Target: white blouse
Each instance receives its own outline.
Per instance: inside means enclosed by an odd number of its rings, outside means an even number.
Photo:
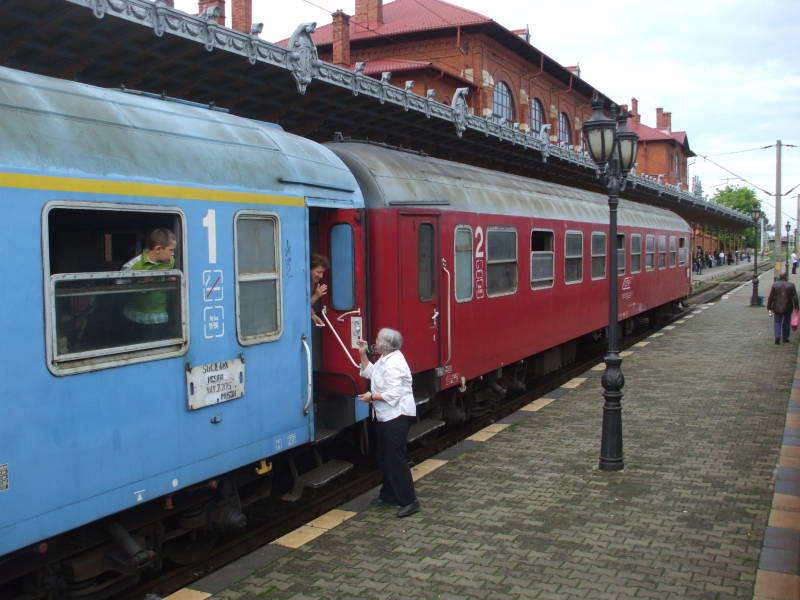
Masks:
[[[396,350],[378,359],[374,364],[370,363],[360,371],[360,375],[371,380],[371,393],[380,395],[383,400],[374,400],[373,405],[377,421],[385,422],[391,420],[401,415],[416,416],[416,408],[412,388],[412,378],[409,366],[401,352]]]

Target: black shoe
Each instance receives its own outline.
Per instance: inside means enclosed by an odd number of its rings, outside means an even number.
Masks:
[[[372,505],[382,506],[391,505],[397,505],[397,503],[388,501],[379,496],[374,498],[370,501],[371,506]]]
[[[416,500],[411,503],[407,505],[400,508],[397,513],[397,517],[401,517],[400,518],[409,516],[419,511],[420,509],[420,505],[418,500]]]
[[[777,345],[780,344],[780,340],[779,338],[775,338],[775,342],[773,342]]]
[[[784,339],[783,341],[784,343],[788,343],[791,341],[788,339]]]

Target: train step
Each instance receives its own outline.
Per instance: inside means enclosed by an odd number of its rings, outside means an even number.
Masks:
[[[289,457],[288,461],[293,480],[293,490],[283,495],[282,500],[294,502],[300,499],[305,488],[317,489],[327,484],[348,472],[353,468],[353,464],[347,461],[336,459],[323,462],[318,448],[314,447],[312,453],[317,466],[309,471],[300,474],[293,457]]]
[[[418,422],[413,424],[409,429],[407,440],[409,443],[415,441],[424,436],[444,426],[446,422],[436,419],[423,419]]]
[[[315,433],[315,438],[312,444],[320,444],[330,439],[338,433],[340,433],[334,429],[328,429],[317,427]]]

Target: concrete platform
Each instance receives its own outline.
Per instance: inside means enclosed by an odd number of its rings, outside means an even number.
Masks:
[[[701,306],[686,318],[630,349],[622,364],[626,380],[623,403],[625,470],[613,473],[597,471],[602,403],[599,367],[590,371],[417,469],[422,512],[401,520],[387,507],[366,507],[366,498],[341,508],[292,545],[280,541],[181,592],[194,600],[211,597],[224,600],[277,599],[562,599],[725,598],[789,600],[800,599],[800,383],[796,332],[790,344],[775,345],[767,309],[748,307],[752,286],[747,282],[715,304]],[[773,276],[771,271],[761,277],[761,294],[767,296]]]

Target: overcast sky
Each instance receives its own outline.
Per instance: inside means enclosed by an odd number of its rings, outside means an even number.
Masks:
[[[783,147],[782,180],[783,205],[781,223],[789,219],[795,227],[800,191],[800,0],[618,0],[604,3],[593,0],[454,0],[450,3],[481,13],[509,29],[530,28],[532,45],[563,65],[580,64],[582,78],[616,102],[627,103],[636,96],[643,124],[655,127],[656,107],[672,112],[672,131],[686,130],[691,148],[699,157],[690,160],[689,176],[698,175],[708,196],[724,184],[752,186],[775,222],[776,140],[798,147]],[[330,13],[338,9],[353,15],[356,0],[253,0],[254,21],[264,23],[263,40],[274,41],[289,37],[298,23],[313,21],[321,26],[330,23]],[[194,0],[176,0],[176,8],[195,13],[197,4]],[[703,159],[703,155],[736,174],[733,175]]]

